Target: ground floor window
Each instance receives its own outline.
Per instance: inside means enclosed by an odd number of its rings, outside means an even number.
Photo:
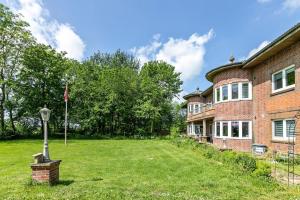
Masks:
[[[216,121],[215,124],[215,137],[220,138],[227,138],[246,139],[250,139],[252,135],[251,130],[252,132],[252,122],[250,121]]]
[[[281,119],[279,120],[273,120],[272,123],[272,135],[273,139],[278,140],[288,140],[290,136],[290,138],[296,137],[295,136],[295,120],[293,119]]]

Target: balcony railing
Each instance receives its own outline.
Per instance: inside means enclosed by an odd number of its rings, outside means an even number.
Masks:
[[[199,107],[197,108],[199,109],[195,108],[194,110],[191,110],[193,111],[188,113],[192,115],[193,115],[205,112],[214,108],[214,104],[210,103],[206,103],[208,104],[203,104]]]

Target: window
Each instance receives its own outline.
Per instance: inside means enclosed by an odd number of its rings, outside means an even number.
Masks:
[[[295,129],[296,123],[295,125],[295,120],[291,119],[287,119],[285,120],[274,120],[273,123],[273,139],[286,140],[288,140],[289,137],[295,137]]]
[[[223,132],[222,136],[227,137],[228,135],[228,122],[223,122],[222,125],[222,134]]]
[[[241,100],[251,100],[252,98],[252,83],[250,82],[239,82],[237,83],[233,83],[221,86],[220,87],[215,89],[215,102],[217,103],[226,101]]]
[[[216,136],[219,137],[220,137],[220,122],[216,122]]]
[[[244,99],[248,99],[249,97],[249,83],[242,83],[242,98]]]
[[[228,100],[228,85],[224,85],[223,87],[222,85],[222,100],[224,101]]]
[[[238,93],[239,95],[238,83],[234,83],[233,85],[232,83],[232,99],[238,99],[239,97]]]
[[[273,74],[272,77],[272,92],[282,91],[283,90],[291,88],[295,86],[295,66],[293,65],[291,66]]]
[[[283,79],[282,74],[284,73],[280,72],[274,75],[274,90],[277,90],[282,88],[283,86]]]
[[[252,131],[252,122],[250,121],[218,121],[216,122],[215,123],[215,137],[222,138],[242,139],[251,139],[252,135],[251,133]]]
[[[242,122],[242,137],[249,137],[249,122]]]
[[[286,86],[290,86],[295,84],[295,68],[293,67],[291,68],[290,68],[285,71],[286,77]]]
[[[275,125],[275,137],[283,137],[283,121],[276,121],[273,123],[275,123],[274,127]]]
[[[190,104],[189,107],[189,113],[193,113],[193,109],[194,105],[192,104]]]
[[[287,137],[294,137],[295,135],[295,120],[286,120],[286,127]]]
[[[239,137],[239,122],[234,121],[236,122],[231,122],[231,133],[232,137]]]
[[[217,88],[216,91],[216,102],[219,102],[220,100],[220,95],[221,97],[220,92],[220,88]]]
[[[197,104],[195,104],[195,113],[198,113],[199,111],[199,105]]]

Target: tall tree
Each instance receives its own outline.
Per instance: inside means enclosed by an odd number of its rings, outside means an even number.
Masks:
[[[20,17],[11,12],[8,8],[1,4],[0,5],[0,95],[0,126],[1,134],[4,134],[5,130],[5,108],[7,106],[13,130],[15,130],[13,119],[13,103],[12,98],[14,94],[12,90],[12,86],[16,75],[19,71],[20,63],[21,58],[24,51],[27,47],[33,40],[30,33],[27,29],[28,24],[20,19]]]
[[[52,110],[51,120],[54,126],[59,120],[62,120],[64,115],[64,105],[63,98],[65,83],[65,75],[72,64],[70,61],[65,58],[63,53],[59,53],[49,46],[39,44],[35,44],[26,49],[23,56],[23,66],[18,77],[17,88],[17,93],[20,104],[19,115],[26,119],[27,118],[40,120],[39,109],[45,105]]]
[[[138,117],[142,119],[148,124],[149,130],[151,134],[154,132],[154,128],[155,126],[158,132],[166,128],[170,129],[170,125],[172,120],[172,101],[175,96],[181,91],[180,89],[182,82],[180,79],[180,73],[175,72],[175,68],[165,62],[161,61],[151,61],[143,65],[139,75],[140,85],[140,95],[138,103],[135,107],[136,113]],[[165,127],[163,126],[168,125]]]

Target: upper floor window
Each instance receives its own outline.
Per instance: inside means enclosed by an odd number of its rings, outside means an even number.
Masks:
[[[251,100],[252,98],[252,86],[251,82],[236,82],[238,83],[233,83],[221,86],[215,89],[215,102],[217,103],[226,101],[245,100]]]
[[[272,92],[276,92],[291,88],[295,87],[295,64],[273,74],[272,75]]]
[[[232,86],[232,91],[231,98],[234,99],[238,99],[239,97],[239,88],[238,83],[233,83]]]
[[[221,98],[220,88],[217,88],[216,91],[216,102],[219,102],[221,100],[220,96]]]
[[[248,99],[249,97],[249,83],[242,83],[242,98],[244,99]]]
[[[288,119],[284,120],[274,120],[272,123],[273,128],[272,129],[272,135],[273,139],[284,140],[288,140],[289,137],[293,138],[295,135],[295,120],[293,119]]]
[[[223,87],[222,85],[222,101],[227,101],[228,99],[228,85],[224,85]]]

